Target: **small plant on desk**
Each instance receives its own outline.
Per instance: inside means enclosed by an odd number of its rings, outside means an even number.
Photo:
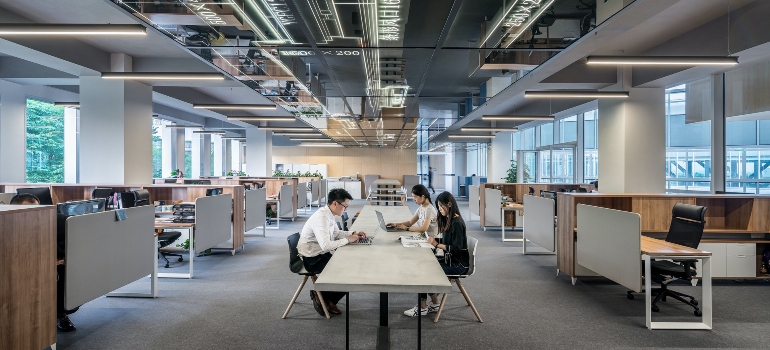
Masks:
[[[179,247],[185,250],[189,250],[190,248],[190,240],[189,238],[184,241],[184,242],[180,244],[176,244],[176,247]]]

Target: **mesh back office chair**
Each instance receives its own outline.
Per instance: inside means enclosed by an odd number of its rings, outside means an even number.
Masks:
[[[702,313],[699,308],[697,300],[692,296],[668,289],[668,284],[677,280],[691,281],[696,274],[694,267],[697,260],[657,260],[651,262],[652,275],[645,278],[652,278],[653,282],[661,284],[661,288],[653,288],[652,294],[656,296],[652,303],[651,310],[655,312],[660,311],[657,302],[661,300],[665,301],[668,295],[694,308],[694,314],[700,317]],[[705,217],[706,207],[687,204],[677,203],[672,210],[672,219],[669,231],[665,241],[697,249],[702,236],[705,224]],[[628,291],[627,295],[630,300],[634,298],[633,293]]]
[[[586,188],[582,187],[579,187],[577,190],[578,193],[586,193],[588,192]]]
[[[297,247],[300,236],[299,231],[287,237],[290,253],[290,270],[295,273],[304,276],[303,280],[295,293],[282,317],[282,320],[286,318],[289,312],[309,278],[310,278],[314,284],[318,276],[307,271],[304,267],[303,262],[298,253]],[[311,291],[311,293],[315,293],[316,297],[323,308],[326,319],[330,318],[326,305],[321,293],[316,291]]]
[[[182,263],[183,259],[181,254],[172,253],[172,252],[161,251],[161,248],[167,247],[181,237],[181,232],[175,231],[168,232],[163,232],[158,235],[158,249],[159,257],[161,257],[166,261],[165,268],[169,268],[169,261],[166,256],[173,256],[178,257],[177,261]]]
[[[463,295],[467,303],[471,308],[479,322],[483,324],[483,321],[462,284],[459,279],[470,277],[475,271],[475,259],[477,250],[478,240],[475,238],[468,236],[467,239],[467,243],[469,255],[469,265],[467,273],[463,275],[448,275],[450,283],[455,282]],[[447,296],[444,292],[439,309],[433,323],[437,323],[444,307]]]

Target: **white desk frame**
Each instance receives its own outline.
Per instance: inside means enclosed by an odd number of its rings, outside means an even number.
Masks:
[[[280,215],[277,213],[280,213],[281,207],[281,201],[277,199],[267,199],[266,201],[266,205],[269,204],[276,203],[276,212],[275,210],[276,216],[275,218],[276,222],[276,226],[274,227],[265,227],[265,229],[274,230],[279,230],[280,228]],[[270,218],[271,220],[274,218]]]
[[[157,276],[161,278],[170,278],[193,279],[193,261],[195,254],[194,250],[191,245],[188,250],[188,273],[158,272]],[[156,228],[168,229],[173,230],[187,230],[190,242],[194,242],[195,228],[193,224],[188,226],[156,226]],[[157,257],[153,260],[155,260],[155,267],[157,272]]]
[[[517,207],[501,207],[501,242],[523,242],[525,238],[505,238],[505,211],[514,211],[514,225],[516,221],[516,215],[518,215],[519,211],[524,209]],[[513,228],[514,232],[522,229],[515,226]],[[526,245],[526,242],[523,243]]]
[[[645,278],[645,293],[646,325],[649,330],[658,329],[700,330],[712,330],[713,323],[712,316],[712,302],[711,257],[707,255],[695,256],[687,255],[686,259],[699,259],[702,263],[702,296],[700,306],[702,314],[701,318],[702,322],[653,322],[651,309],[652,299],[652,293],[651,278]],[[652,276],[651,259],[682,259],[682,256],[653,255],[643,254],[642,259],[644,263],[645,276]]]

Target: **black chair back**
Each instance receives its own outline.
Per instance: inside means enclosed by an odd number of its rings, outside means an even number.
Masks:
[[[582,187],[579,187],[577,190],[578,193],[586,193],[588,192],[586,188]]]
[[[676,203],[672,210],[672,219],[669,231],[665,240],[669,242],[693,248],[697,248],[702,236],[705,224],[705,217],[706,207],[681,203]]]
[[[163,232],[158,235],[158,240],[159,248],[162,248],[167,246],[171,244],[181,237],[182,233],[178,231],[170,231],[168,232]]]
[[[342,220],[342,228],[340,228],[344,231],[347,231],[348,229],[348,223],[349,217],[347,213],[348,212],[343,212],[341,216]]]
[[[17,188],[17,194],[30,194],[35,195],[38,199],[40,205],[53,205],[52,196],[49,187],[37,187],[33,188]]]
[[[290,253],[290,270],[295,273],[299,273],[304,266],[302,259],[299,256],[297,247],[300,236],[299,231],[287,237]]]
[[[535,190],[534,187],[530,186],[529,187],[529,195],[533,195],[535,194]]]

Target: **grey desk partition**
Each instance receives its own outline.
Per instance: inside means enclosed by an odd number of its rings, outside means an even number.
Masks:
[[[370,188],[372,187],[374,181],[380,179],[380,175],[373,175],[369,174],[371,175],[365,175],[364,178],[364,192],[367,196],[370,192]]]
[[[318,206],[320,207],[320,181],[311,181],[310,183],[309,181],[310,187],[310,193],[311,195],[309,204],[312,206],[313,203],[317,202]]]
[[[403,175],[403,186],[407,194],[411,194],[412,189],[414,186],[419,184],[419,176],[415,175]],[[412,197],[409,195],[406,196],[409,200]]]
[[[202,197],[196,199],[195,233],[194,234],[194,248],[195,252],[201,252],[231,239],[232,235],[231,215],[232,211],[232,194],[221,194],[221,195]]]
[[[266,188],[259,188],[261,189],[247,190],[245,193],[245,201],[246,205],[245,208],[246,212],[245,223],[245,232],[247,232],[258,227],[263,227],[263,236],[265,235],[266,207]]]
[[[485,221],[484,226],[501,226],[502,222],[501,204],[502,196],[501,191],[496,189],[485,188]]]
[[[641,292],[642,288],[641,231],[641,218],[638,213],[628,212],[586,205],[577,204],[577,227],[576,262],[580,265],[612,280],[635,292]]]
[[[298,196],[297,207],[299,208],[303,208],[307,206],[307,187],[306,183],[299,183],[297,187],[297,198]]]
[[[479,186],[469,186],[469,207],[470,213],[480,217],[480,203]]]
[[[555,224],[554,218],[555,216],[555,201],[551,199],[547,198],[525,195],[524,198],[524,223],[523,232],[524,238],[551,252],[555,252],[556,247]]]
[[[328,191],[328,180],[326,179],[322,179],[320,180],[319,193],[319,208],[320,206],[322,201],[325,202],[327,197]]]
[[[157,267],[157,247],[154,235],[154,207],[149,205],[126,209],[127,220],[117,221],[115,211],[103,212],[69,217],[66,221],[65,259],[66,265],[65,308],[72,309],[106,294],[153,273]]]
[[[280,204],[280,210],[279,217],[293,217],[294,208],[293,207],[293,200],[294,194],[292,190],[292,185],[283,185],[280,189],[280,194],[279,198]]]

